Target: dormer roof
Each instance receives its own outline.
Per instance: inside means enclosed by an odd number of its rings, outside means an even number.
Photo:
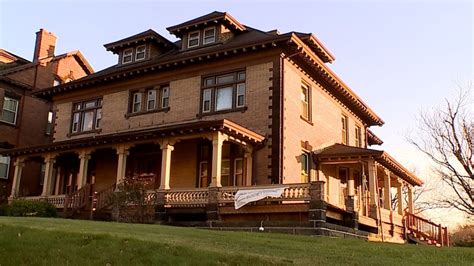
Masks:
[[[174,43],[159,34],[153,30],[151,29],[145,31],[129,37],[113,42],[104,45],[107,51],[111,51],[116,54],[120,49],[147,42],[153,42],[162,47],[166,49],[171,50],[176,47]]]
[[[231,30],[237,32],[241,32],[246,31],[246,27],[234,18],[227,12],[221,12],[215,11],[208,14],[185,22],[174,26],[168,27],[167,30],[172,34],[178,37],[182,37],[184,33],[194,28],[198,28],[202,26],[212,25],[219,24],[219,23],[224,25]]]

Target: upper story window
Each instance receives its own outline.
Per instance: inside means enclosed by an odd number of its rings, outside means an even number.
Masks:
[[[196,47],[199,46],[200,42],[200,31],[193,31],[195,32],[190,32],[188,35],[188,48]]]
[[[311,111],[310,92],[310,88],[307,84],[303,83],[302,82],[301,89],[301,93],[300,97],[301,105],[301,118],[306,119],[304,120],[310,121],[311,117]]]
[[[341,118],[341,129],[342,127],[341,134],[341,138],[342,144],[348,145],[348,138],[349,140],[348,131],[348,118],[346,115],[342,115]]]
[[[130,48],[123,50],[122,60],[122,64],[124,64],[131,63],[133,59],[133,48]]]
[[[100,129],[102,117],[102,98],[87,101],[75,103],[73,106],[72,120],[71,127],[71,133],[89,132]]]
[[[137,114],[150,112],[155,111],[166,110],[169,106],[169,102],[170,90],[169,85],[165,85],[131,92],[131,99],[130,104],[129,113],[133,114]]]
[[[48,112],[47,126],[46,131],[46,135],[51,135],[53,130],[53,112],[51,111]]]
[[[53,81],[53,86],[57,86],[61,84],[61,81],[59,79],[55,78]]]
[[[362,130],[361,132],[361,128],[360,126],[356,126],[355,129],[355,146],[358,147],[362,147],[361,134]]]
[[[9,170],[10,162],[10,157],[1,156],[0,154],[0,179],[8,179]]]
[[[2,111],[1,115],[0,120],[7,123],[15,125],[17,121],[18,109],[19,105],[19,101],[20,100],[4,96],[4,99]]]
[[[245,71],[240,71],[221,75],[204,77],[202,83],[201,100],[201,113],[212,113],[231,110],[240,110],[246,106],[246,98]]]
[[[310,170],[310,156],[308,152],[303,151],[300,158],[301,158],[301,181],[302,183],[306,183],[309,182]]]
[[[135,59],[135,61],[139,61],[145,59],[146,55],[146,45],[141,45],[136,48]]]
[[[216,31],[215,27],[210,27],[212,28],[208,28],[204,29],[203,34],[203,43],[204,45],[214,43],[216,40]]]

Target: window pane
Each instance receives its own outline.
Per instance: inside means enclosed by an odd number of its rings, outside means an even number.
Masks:
[[[97,109],[96,116],[96,123],[95,127],[96,129],[100,128],[100,124],[102,116],[102,109],[100,108],[101,109]]]
[[[85,103],[84,106],[84,108],[92,108],[96,106],[96,101],[94,100],[95,101],[90,101]]]
[[[214,78],[206,78],[204,82],[205,87],[206,86],[210,86],[214,84]]]
[[[206,29],[204,32],[204,44],[214,43],[215,41],[215,28],[210,28],[212,29]]]
[[[145,46],[139,46],[138,48],[137,46],[136,55],[136,59],[138,60],[143,59],[145,58],[145,54],[146,48]]]
[[[203,90],[203,102],[202,106],[203,110],[201,111],[205,112],[209,112],[210,111],[211,95],[211,89],[205,89],[207,90]]]
[[[83,116],[82,125],[82,130],[80,131],[89,131],[93,129],[93,123],[94,111],[87,111],[89,112],[84,112]]]
[[[4,99],[4,103],[3,108],[4,110],[8,110],[14,112],[18,111],[17,110],[18,100],[13,99],[6,97]]]
[[[167,108],[169,105],[169,87],[163,87],[162,90],[162,108]]]
[[[233,88],[231,87],[225,87],[227,88],[223,88],[217,89],[216,94],[216,111],[230,109],[232,108],[232,94]]]
[[[134,93],[133,96],[133,100],[132,113],[140,112],[141,110],[141,106],[142,94],[140,93]]]
[[[149,90],[147,94],[147,110],[151,110],[155,109],[156,105],[156,90]]]
[[[15,123],[15,119],[16,113],[10,111],[4,110],[3,109],[2,116],[2,120],[9,123]]]
[[[8,171],[9,167],[10,159],[9,157],[0,156],[0,178],[7,179],[8,179]]]
[[[234,74],[227,74],[229,75],[225,75],[219,76],[217,78],[217,84],[220,84],[232,82],[234,81]]]
[[[239,72],[238,75],[238,79],[239,81],[244,80],[245,80],[246,77],[245,72]]]
[[[245,84],[243,83],[237,85],[237,90],[236,107],[243,107],[245,104]]]

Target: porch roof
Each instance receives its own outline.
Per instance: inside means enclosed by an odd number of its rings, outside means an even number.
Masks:
[[[348,146],[341,144],[335,144],[322,149],[323,150],[313,152],[315,159],[319,162],[332,162],[352,160],[368,159],[372,158],[395,174],[411,184],[421,186],[424,182],[414,174],[408,170],[385,151]]]
[[[56,142],[51,144],[21,148],[0,150],[0,155],[13,156],[35,155],[47,152],[57,152],[69,150],[77,148],[84,148],[117,143],[122,143],[140,140],[150,140],[162,138],[178,138],[186,135],[203,133],[208,132],[220,131],[236,139],[256,145],[262,143],[265,137],[256,132],[246,128],[236,123],[226,119],[221,120],[194,121],[176,124],[166,125],[131,131],[111,134],[98,135],[76,139]]]

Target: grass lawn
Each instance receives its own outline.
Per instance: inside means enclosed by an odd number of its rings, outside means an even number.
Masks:
[[[474,248],[439,248],[423,246],[374,243],[353,239],[336,239],[330,238],[259,233],[225,232],[154,225],[127,224],[108,222],[99,222],[61,219],[0,217],[0,265],[152,265],[209,265],[288,264],[321,265],[347,264],[356,265],[474,265]]]

